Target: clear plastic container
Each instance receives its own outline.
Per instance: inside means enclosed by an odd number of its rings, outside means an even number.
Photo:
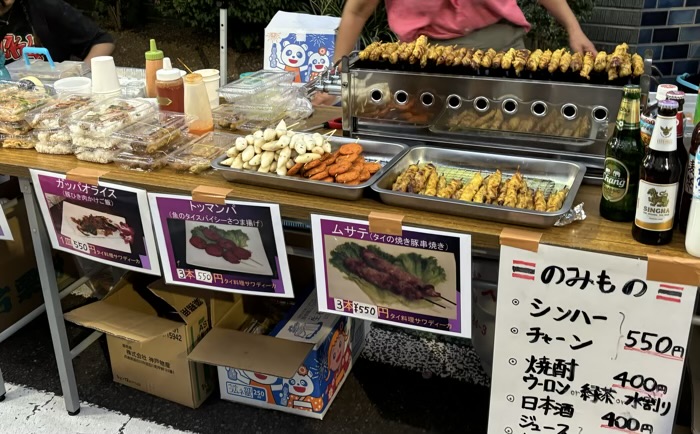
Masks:
[[[248,121],[232,104],[223,104],[211,111],[214,121],[215,129],[232,130],[236,130]]]
[[[36,59],[32,59],[27,66],[23,60],[14,62],[6,66],[13,80],[20,80],[26,77],[35,77],[46,84],[50,84],[60,79],[70,77],[77,77],[83,75],[81,66],[79,62],[65,62],[55,63],[53,68],[47,61]]]
[[[168,163],[175,171],[188,172],[194,174],[201,173],[211,168],[211,162],[218,157],[224,154],[228,149],[234,145],[237,136],[225,133],[211,132],[200,137],[193,142],[178,151],[171,154],[168,159]]]
[[[74,145],[70,142],[65,143],[51,142],[43,142],[37,141],[35,144],[35,151],[39,153],[45,154],[62,155],[70,155],[74,153]]]
[[[50,96],[42,87],[29,87],[13,82],[6,82],[0,82],[0,122],[15,122],[24,120],[24,117],[27,112],[45,104],[51,100]]]
[[[122,143],[125,148],[142,153],[154,153],[178,139],[184,134],[184,130],[192,120],[192,118],[180,113],[165,112],[159,112],[155,119],[142,122],[137,122],[123,129],[112,135],[111,140]]]
[[[68,144],[72,146],[72,141],[69,129],[67,127],[50,130],[33,130],[39,144],[46,146],[53,144]]]
[[[33,129],[30,124],[23,120],[12,122],[4,122],[0,121],[0,134],[13,135],[23,135],[27,133]]]
[[[74,139],[81,136],[88,136],[94,138],[106,138],[118,131],[136,122],[149,120],[154,118],[156,113],[156,107],[147,101],[130,99],[117,98],[113,98],[100,102],[100,103],[80,112],[74,114],[71,118],[69,127]]]
[[[75,147],[74,152],[76,158],[82,161],[86,161],[95,163],[106,164],[112,163],[117,155],[123,151],[122,149],[118,148],[113,149],[80,147]]]
[[[32,128],[39,129],[55,129],[63,127],[70,114],[74,112],[86,109],[95,102],[90,96],[75,94],[63,96],[54,102],[30,111],[26,115],[25,119]]]
[[[24,135],[0,135],[0,140],[3,148],[14,149],[34,149],[36,142],[36,138],[31,134],[26,134]]]
[[[296,88],[289,86],[278,86],[264,91],[250,99],[243,99],[230,102],[232,108],[238,111],[242,116],[252,120],[261,120],[261,121],[274,119],[285,115],[287,111],[294,107],[296,95]]]
[[[158,170],[167,165],[170,154],[178,151],[189,145],[196,136],[182,135],[176,140],[171,142],[162,148],[152,153],[145,153],[131,150],[123,151],[115,157],[114,162],[121,167],[125,169],[147,172]]]
[[[224,86],[219,89],[219,95],[227,100],[228,103],[256,98],[283,84],[291,84],[294,79],[294,73],[286,71],[277,71],[261,70],[235,81]]]

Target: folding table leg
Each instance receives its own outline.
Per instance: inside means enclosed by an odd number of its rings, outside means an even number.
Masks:
[[[0,369],[0,402],[4,401],[6,396],[5,382],[2,376],[2,372]]]
[[[52,258],[52,248],[48,236],[31,183],[28,179],[20,179],[21,190],[24,195],[40,279],[47,315],[63,393],[65,406],[69,415],[77,415],[80,411],[80,406],[74,369],[58,290]]]

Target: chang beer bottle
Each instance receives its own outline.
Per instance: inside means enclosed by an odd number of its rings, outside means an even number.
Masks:
[[[644,155],[644,147],[641,140],[640,127],[640,102],[641,88],[636,85],[626,85],[624,89],[624,93],[618,114],[614,133],[607,143],[605,153],[603,186],[600,207],[600,215],[609,220],[620,222],[629,222],[634,219],[639,177],[640,166]]]
[[[635,218],[632,233],[635,240],[641,243],[649,245],[658,245],[667,244],[672,241],[675,212],[675,204],[682,170],[677,155],[676,129],[678,105],[676,101],[667,100],[659,102],[659,109],[650,144],[646,151],[640,173],[640,180]]]

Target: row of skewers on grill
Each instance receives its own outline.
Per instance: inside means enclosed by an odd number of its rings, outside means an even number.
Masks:
[[[519,169],[509,179],[505,180],[501,171],[497,170],[493,173],[485,176],[478,172],[467,182],[457,178],[448,180],[445,175],[439,173],[438,168],[432,163],[422,164],[411,164],[406,170],[399,175],[392,187],[393,191],[404,192],[440,198],[456,199],[467,202],[489,204],[513,208],[549,212],[555,212],[561,209],[569,191],[567,187],[551,192],[547,198],[545,192],[539,188],[535,190],[529,187]]]
[[[571,52],[567,49],[545,50],[510,49],[503,51],[461,48],[455,45],[451,46],[429,43],[426,36],[422,35],[413,42],[392,42],[388,43],[374,42],[359,53],[359,59],[363,61],[397,63],[419,65],[422,69],[430,66],[465,67],[474,70],[486,69],[507,71],[512,68],[518,76],[524,71],[554,73],[558,71],[562,73],[576,73],[589,80],[592,72],[602,73],[606,72],[610,81],[620,78],[641,76],[644,71],[644,63],[641,55],[628,53],[629,46],[625,43],[618,45],[612,53],[601,51],[596,54],[589,52]]]

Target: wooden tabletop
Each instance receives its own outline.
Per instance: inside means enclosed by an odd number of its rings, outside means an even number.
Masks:
[[[230,199],[278,203],[283,217],[292,219],[309,220],[310,214],[315,213],[360,218],[366,218],[371,211],[379,211],[404,215],[404,224],[470,233],[474,247],[485,249],[499,249],[499,233],[508,225],[486,221],[394,207],[383,204],[377,200],[367,198],[356,201],[346,201],[259,187],[229,183],[214,171],[199,175],[181,174],[167,168],[151,173],[139,172],[122,169],[113,164],[103,165],[79,161],[75,157],[40,154],[30,150],[0,149],[0,174],[28,178],[30,168],[40,169],[64,173],[76,167],[97,168],[110,171],[100,179],[145,189],[151,192],[180,193],[188,194],[199,185],[233,188]],[[631,223],[614,223],[600,218],[598,210],[601,193],[600,186],[582,185],[575,203],[585,203],[586,220],[566,226],[535,230],[543,232],[542,242],[550,245],[644,258],[649,253],[665,254],[671,256],[690,257],[684,249],[684,235],[675,232],[673,242],[669,245],[660,247],[646,246],[635,242],[631,235]],[[339,116],[339,109],[327,108],[319,110],[306,124],[310,126]]]

